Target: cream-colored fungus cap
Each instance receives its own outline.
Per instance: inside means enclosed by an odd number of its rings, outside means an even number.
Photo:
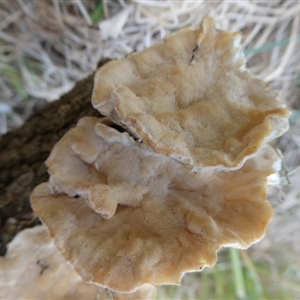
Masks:
[[[238,170],[229,172],[221,171],[210,171],[199,173],[192,173],[182,164],[166,156],[155,153],[134,140],[126,132],[122,133],[113,128],[106,126],[107,120],[102,121],[96,118],[87,117],[80,120],[76,127],[72,129],[56,144],[47,161],[51,180],[36,187],[32,194],[31,202],[35,212],[47,226],[59,250],[85,281],[97,283],[116,291],[130,292],[145,284],[179,284],[182,276],[185,272],[198,270],[215,264],[218,250],[223,246],[246,248],[263,237],[266,227],[272,216],[272,208],[266,198],[267,177],[274,172],[273,165],[277,158],[277,153],[267,144],[259,150],[256,156],[250,159]]]
[[[30,229],[26,229],[20,232],[8,246],[8,251],[4,257],[0,257],[0,299],[74,299],[95,299],[98,293],[100,288],[94,285],[84,282],[74,269],[63,257],[58,251],[49,235],[46,226],[37,226]]]
[[[141,52],[132,54],[123,59],[109,62],[97,70],[94,81],[92,103],[102,114],[111,116],[115,122],[125,127],[139,139],[156,152],[172,157],[184,163],[197,172],[210,169],[239,169],[246,159],[255,155],[261,146],[285,132],[288,128],[288,110],[276,98],[276,94],[268,89],[267,84],[255,77],[246,69],[244,56],[240,44],[240,33],[217,30],[212,18],[204,18],[202,25],[197,29],[188,28],[182,29],[167,37],[161,42]]]

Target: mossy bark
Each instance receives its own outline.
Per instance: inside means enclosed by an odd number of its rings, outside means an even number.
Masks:
[[[73,89],[59,100],[48,104],[26,121],[23,126],[0,137],[0,236],[0,256],[5,253],[6,245],[19,231],[26,227],[31,227],[38,223],[38,219],[34,215],[30,206],[30,194],[34,187],[43,182],[48,180],[48,176],[46,167],[44,163],[55,143],[72,127],[74,127],[78,120],[84,116],[101,116],[99,112],[91,106],[91,97],[93,85],[93,74],[88,77],[78,82]],[[99,66],[103,65],[106,61],[102,61]]]

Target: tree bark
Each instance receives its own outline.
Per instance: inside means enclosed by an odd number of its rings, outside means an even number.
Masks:
[[[43,182],[48,180],[48,176],[47,169],[44,163],[55,143],[72,127],[74,127],[78,120],[84,116],[101,116],[99,112],[91,106],[91,97],[93,85],[93,74],[88,77],[78,82],[73,89],[59,100],[48,104],[26,121],[22,127],[12,131],[0,137],[0,236],[0,255],[4,255],[6,249],[6,245],[18,232],[24,228],[33,226],[37,224],[38,220],[31,210],[30,203],[30,195],[34,187]],[[99,66],[103,65],[106,61],[102,61]]]

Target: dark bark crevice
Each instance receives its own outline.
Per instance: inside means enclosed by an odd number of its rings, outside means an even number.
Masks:
[[[84,116],[94,116],[101,117],[100,113],[91,106],[91,97],[93,86],[93,74],[78,82],[70,92],[61,97],[61,99],[46,105],[27,120],[23,126],[8,133],[0,137],[0,227],[0,256],[5,253],[6,245],[18,232],[24,228],[36,225],[38,222],[31,209],[29,199],[33,188],[42,182],[47,181],[49,177],[44,163],[55,143],[72,127],[74,127],[78,120]],[[98,65],[102,65],[107,61],[103,61]]]

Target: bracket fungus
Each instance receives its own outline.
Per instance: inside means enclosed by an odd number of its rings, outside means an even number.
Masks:
[[[266,83],[256,78],[246,69],[244,56],[240,44],[240,33],[217,30],[212,18],[204,18],[202,26],[198,28],[185,28],[169,36],[159,43],[141,52],[132,54],[123,59],[110,62],[97,70],[94,81],[95,85],[92,97],[92,103],[102,114],[111,116],[114,121],[128,129],[138,138],[155,151],[181,161],[195,171],[233,169],[239,169],[246,159],[256,154],[260,146],[279,136],[288,129],[288,110],[276,99],[276,95],[268,89]]]
[[[37,226],[30,229],[26,229],[20,232],[8,246],[8,252],[5,257],[0,257],[0,299],[88,299],[93,300],[97,296],[99,289],[97,286],[84,282],[80,276],[76,273],[71,265],[67,263],[63,257],[56,248],[52,240],[49,236],[46,226]]]
[[[64,259],[55,246],[53,241],[50,237],[46,226],[39,226],[21,231],[8,246],[8,252],[4,257],[0,257],[0,299],[29,299],[33,300],[50,299],[61,300],[66,299],[79,299],[92,300],[96,299],[107,300],[112,296],[114,300],[148,300],[155,299],[156,293],[156,288],[152,285],[144,285],[135,292],[130,294],[118,293],[114,293],[107,295],[107,290],[103,289],[96,285],[87,283],[77,274],[72,266]]]
[[[131,292],[143,284],[150,283],[155,285],[179,283],[183,273],[215,264],[217,249],[228,244],[245,249],[264,235],[266,226],[272,215],[272,209],[266,197],[267,176],[274,172],[273,165],[277,160],[276,152],[268,144],[261,148],[256,156],[250,159],[238,170],[229,172],[223,171],[211,171],[194,173],[180,163],[168,157],[157,154],[136,142],[126,132],[122,133],[102,123],[101,119],[87,117],[80,120],[76,128],[71,129],[55,146],[47,162],[50,175],[49,183],[44,183],[35,188],[32,195],[33,209],[49,229],[58,249],[86,281],[97,283],[120,292]]]
[[[92,99],[93,105],[108,117],[100,119],[89,117],[82,118],[54,147],[47,161],[50,180],[34,188],[31,199],[33,209],[47,227],[58,249],[85,281],[92,282],[119,292],[133,292],[143,285],[179,284],[183,273],[215,265],[218,250],[224,246],[246,248],[262,238],[273,213],[267,198],[268,176],[276,172],[277,152],[267,143],[288,129],[288,111],[267,88],[265,83],[251,75],[246,69],[237,33],[216,30],[212,19],[206,18],[200,28],[194,29],[187,28],[171,35],[161,42],[140,53],[130,55],[125,59],[108,63],[97,71]],[[118,131],[114,123],[123,127],[125,132]]]

